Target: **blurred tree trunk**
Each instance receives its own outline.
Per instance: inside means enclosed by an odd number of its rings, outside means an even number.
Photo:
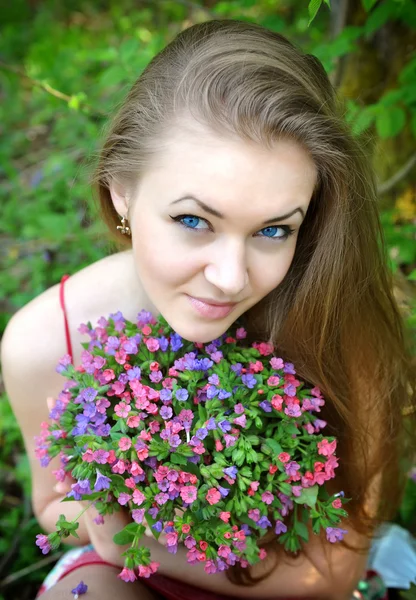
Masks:
[[[367,40],[361,39],[357,42],[357,50],[340,60],[334,82],[343,96],[359,101],[364,105],[376,103],[385,92],[396,87],[398,75],[403,67],[410,59],[416,48],[416,31],[402,22],[389,20]],[[377,140],[374,149],[375,164],[380,181],[386,181],[401,169],[415,152],[415,140],[409,126],[405,126],[400,134],[388,140]],[[333,5],[332,21],[333,25],[333,32],[336,36],[340,31],[340,21],[343,20],[342,26],[362,26],[368,17],[362,6],[361,0],[337,0]],[[392,206],[398,194],[403,194],[411,183],[411,178],[415,173],[415,164],[413,169],[387,193],[380,198],[381,206],[387,208]]]

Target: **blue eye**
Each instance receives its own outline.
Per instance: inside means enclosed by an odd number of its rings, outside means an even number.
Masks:
[[[280,226],[269,226],[260,230],[260,231],[267,232],[264,236],[257,236],[277,241],[284,241],[290,237],[294,232],[295,230],[286,225]],[[180,215],[175,217],[169,217],[174,221],[179,223],[183,227],[188,230],[201,231],[206,231],[210,228],[198,228],[197,226],[199,221],[204,221],[207,225],[208,223],[205,219],[198,217],[194,215]],[[285,231],[283,236],[276,236],[275,233],[279,230]]]

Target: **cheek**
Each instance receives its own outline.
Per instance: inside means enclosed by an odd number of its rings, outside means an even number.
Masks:
[[[159,236],[153,235],[149,227],[145,233],[139,233],[133,232],[132,242],[136,266],[139,276],[154,285],[164,285],[177,284],[188,279],[196,270],[196,257],[183,249],[177,241],[171,239],[169,235]]]
[[[263,256],[257,262],[253,269],[253,274],[251,278],[253,288],[264,296],[277,287],[282,281],[286,275],[289,269],[293,259],[295,248],[288,248],[283,252],[279,252],[274,256],[272,256],[268,259]]]

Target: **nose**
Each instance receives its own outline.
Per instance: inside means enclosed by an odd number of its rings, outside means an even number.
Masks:
[[[206,266],[204,271],[207,281],[220,290],[229,299],[235,299],[247,285],[248,281],[248,276],[245,252],[245,248],[243,247],[228,244],[226,248],[219,249],[214,253],[210,253],[211,258],[211,262]]]

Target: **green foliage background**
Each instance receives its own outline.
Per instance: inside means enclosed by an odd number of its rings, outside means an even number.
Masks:
[[[0,246],[5,268],[0,271],[0,333],[13,313],[43,290],[57,283],[64,272],[71,273],[115,250],[96,214],[88,179],[105,122],[149,60],[181,30],[194,23],[214,18],[236,18],[256,22],[283,34],[322,61],[333,82],[346,99],[345,116],[356,135],[361,136],[371,152],[380,180],[380,208],[391,268],[395,275],[397,297],[412,334],[416,328],[415,288],[416,272],[416,198],[415,177],[416,153],[416,6],[415,0],[333,0],[331,8],[328,0],[241,0],[229,1],[203,0],[160,1],[107,0],[16,0],[0,9]],[[0,405],[0,598],[32,598],[52,564],[45,564],[33,540],[39,529],[30,507],[30,473],[19,430],[4,393]],[[416,484],[409,476],[408,489],[396,521],[416,534]],[[405,597],[416,598],[412,589]]]

